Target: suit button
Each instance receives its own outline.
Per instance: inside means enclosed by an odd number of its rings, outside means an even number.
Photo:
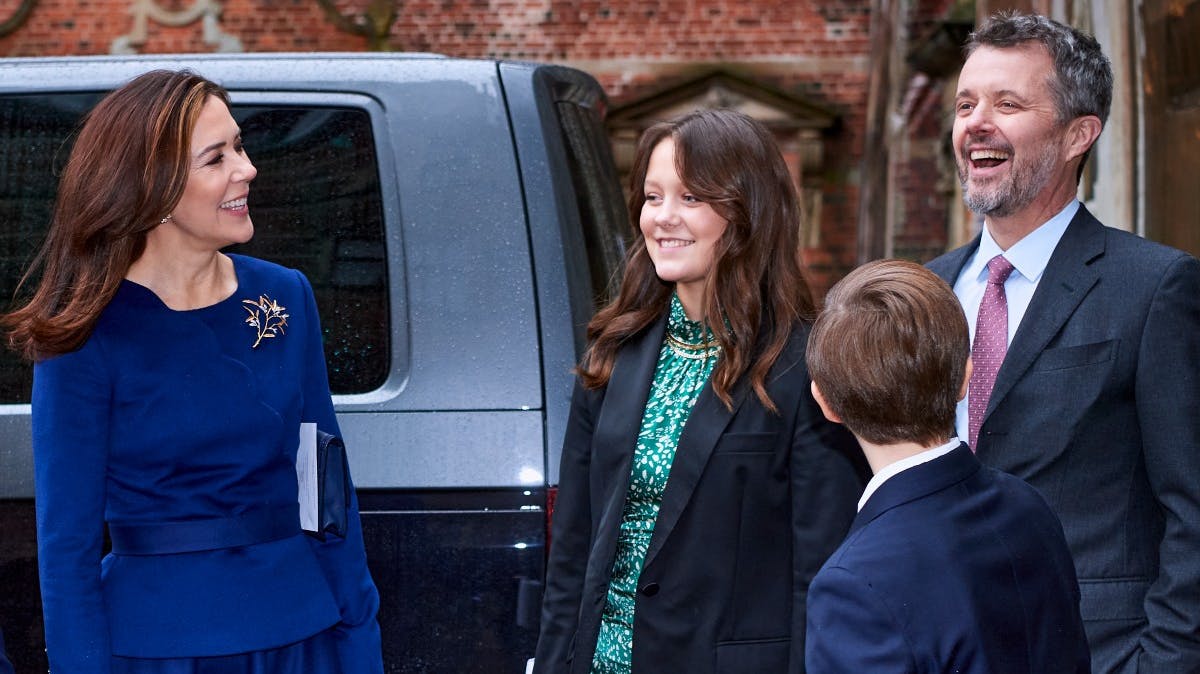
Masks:
[[[659,592],[660,588],[659,583],[651,582],[642,587],[640,591],[644,596],[650,597],[654,596]]]

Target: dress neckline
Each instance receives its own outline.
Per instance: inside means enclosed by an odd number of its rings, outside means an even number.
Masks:
[[[669,314],[664,339],[664,348],[678,357],[688,360],[706,360],[717,357],[722,349],[706,321],[694,321],[688,318],[677,295],[672,294]]]
[[[239,255],[226,253],[225,255],[231,260],[235,281],[234,287],[229,295],[209,305],[187,309],[175,309],[171,307],[149,287],[127,278],[122,279],[123,284],[136,289],[146,295],[168,312],[181,315],[196,314],[216,309],[230,302],[235,300],[241,288],[241,276],[239,268]]]
[[[666,330],[669,337],[688,346],[701,347],[707,347],[714,344],[716,338],[705,321],[694,321],[688,318],[677,295],[673,293],[671,297],[670,306]]]

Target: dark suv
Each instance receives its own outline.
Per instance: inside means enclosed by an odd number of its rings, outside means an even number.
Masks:
[[[626,217],[603,124],[604,94],[592,78],[576,70],[546,65],[450,59],[427,55],[277,54],[259,55],[0,60],[0,293],[10,298],[48,223],[58,177],[80,117],[108,90],[151,68],[189,68],[228,87],[249,154],[259,170],[251,198],[257,234],[241,251],[302,270],[314,285],[322,317],[331,385],[360,495],[368,558],[383,599],[379,614],[388,672],[521,672],[534,650],[545,561],[546,527],[571,389],[570,369],[581,353],[584,327],[620,261]],[[29,409],[31,369],[6,352],[0,364],[0,621],[18,672],[46,671],[37,583]]]

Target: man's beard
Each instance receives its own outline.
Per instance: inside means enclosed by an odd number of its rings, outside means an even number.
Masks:
[[[1014,163],[1010,172],[990,186],[969,188],[967,166],[970,161],[969,157],[959,157],[956,163],[965,205],[976,214],[987,216],[1006,217],[1021,210],[1033,202],[1054,177],[1057,161],[1056,147],[1051,143],[1046,143],[1038,154],[1029,161],[1016,163],[1016,155],[1011,152],[1009,161]]]

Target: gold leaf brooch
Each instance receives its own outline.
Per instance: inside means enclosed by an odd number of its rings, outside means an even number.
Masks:
[[[244,308],[249,314],[245,322],[257,331],[257,338],[251,348],[257,348],[264,338],[273,338],[284,333],[287,322],[288,314],[284,313],[287,308],[261,294],[257,301],[248,299],[243,300]]]

